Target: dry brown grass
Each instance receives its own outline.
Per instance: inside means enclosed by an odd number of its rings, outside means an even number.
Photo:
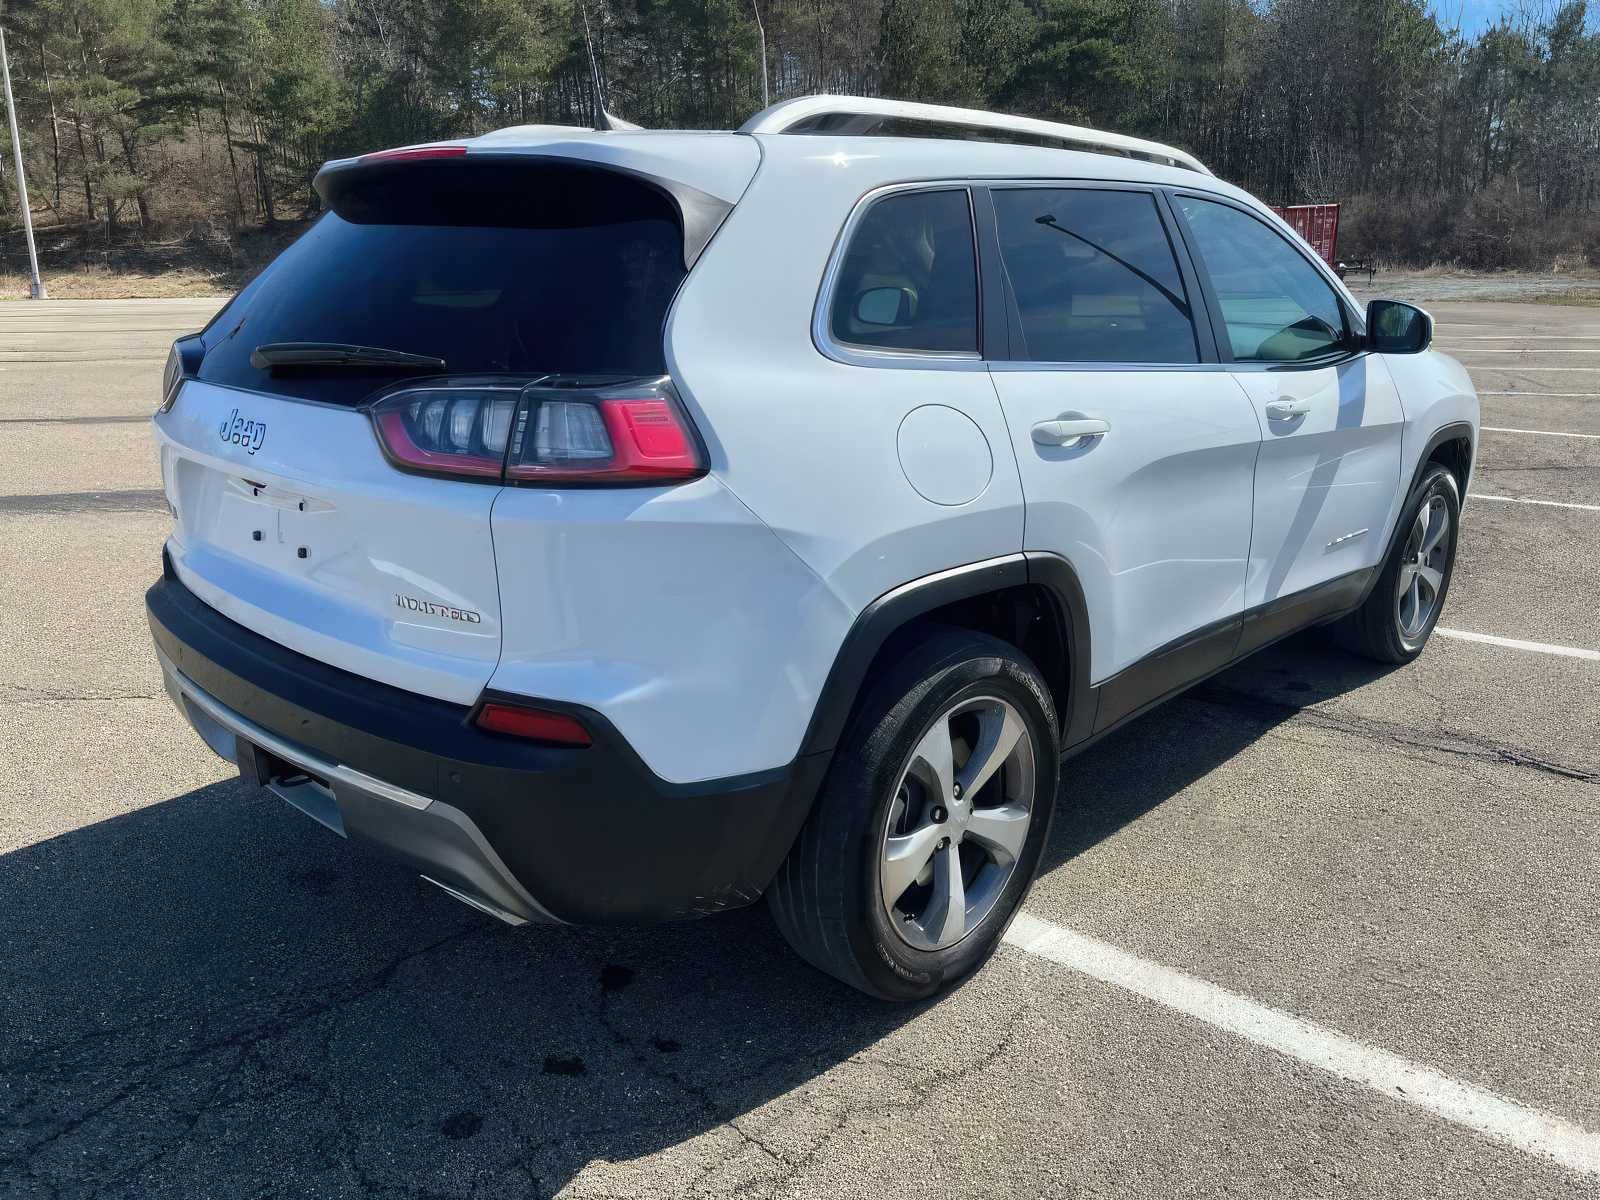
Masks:
[[[1538,297],[1527,297],[1519,298],[1527,302],[1565,306],[1590,307],[1600,307],[1600,291],[1584,291],[1552,294]]]
[[[190,237],[159,241],[107,244],[97,233],[75,230],[42,232],[39,245],[41,271],[49,297],[67,299],[128,299],[224,296],[234,294],[306,228],[307,221],[285,221],[270,229],[244,230],[233,239]],[[30,293],[26,258],[19,239],[11,238],[0,255],[0,300],[26,299]]]
[[[191,268],[178,268],[158,274],[120,272],[103,267],[86,266],[64,271],[43,271],[42,276],[48,296],[53,299],[130,299],[199,297],[228,295],[236,289],[226,276]],[[0,273],[0,300],[28,299],[30,293],[30,281],[26,275]]]

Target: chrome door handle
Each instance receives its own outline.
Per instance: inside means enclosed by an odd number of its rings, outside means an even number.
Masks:
[[[1265,405],[1266,412],[1269,419],[1278,420],[1287,420],[1310,413],[1312,407],[1309,400],[1291,400],[1271,401]]]
[[[1110,425],[1106,420],[1084,417],[1077,414],[1063,414],[1060,418],[1039,422],[1032,427],[1032,440],[1037,444],[1049,446],[1070,447],[1078,445],[1085,440],[1102,437],[1110,431]]]

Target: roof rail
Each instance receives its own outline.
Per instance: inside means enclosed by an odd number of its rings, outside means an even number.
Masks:
[[[1184,151],[1160,143],[1085,127],[985,111],[889,99],[833,95],[813,95],[779,102],[754,115],[739,128],[741,133],[831,133],[858,135],[878,133],[886,123],[937,126],[955,126],[994,133],[1017,135],[1061,148],[1125,157],[1212,174],[1198,159]]]

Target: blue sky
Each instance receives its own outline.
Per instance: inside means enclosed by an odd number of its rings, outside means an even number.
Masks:
[[[1442,26],[1448,29],[1456,23],[1458,19],[1463,33],[1471,36],[1496,23],[1503,12],[1514,11],[1516,5],[1505,0],[1431,0],[1430,7]]]
[[[1473,0],[1429,0],[1429,6],[1443,28],[1449,29],[1459,20],[1461,31],[1470,37],[1497,23],[1502,14],[1517,15],[1527,9],[1539,14],[1547,10],[1553,12],[1557,4],[1555,0]],[[1589,25],[1593,28],[1599,4],[1591,3]]]

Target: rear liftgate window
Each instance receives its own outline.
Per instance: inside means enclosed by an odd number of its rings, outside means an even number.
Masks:
[[[683,233],[674,203],[651,186],[611,171],[544,164],[472,161],[468,158],[357,169],[328,183],[331,210],[249,285],[210,329],[200,379],[220,384],[322,402],[355,404],[397,379],[394,371],[264,369],[251,363],[252,350],[261,345],[310,342],[374,347],[445,360],[448,375],[538,376],[547,375],[661,376],[665,373],[662,323],[685,272]]]

